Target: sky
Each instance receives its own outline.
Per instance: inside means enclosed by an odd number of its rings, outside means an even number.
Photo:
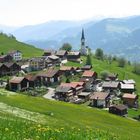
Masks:
[[[140,15],[140,0],[0,0],[0,24],[13,26],[17,26],[30,25],[42,23],[52,20],[79,20],[90,19],[90,18],[102,16],[107,17],[122,17],[136,15]]]

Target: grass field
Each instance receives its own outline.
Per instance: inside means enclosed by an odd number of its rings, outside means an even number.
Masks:
[[[139,136],[140,130],[140,123],[136,121],[130,120],[125,118],[110,114],[107,112],[102,111],[97,109],[86,107],[87,106],[76,105],[68,103],[47,100],[39,97],[32,97],[23,95],[19,95],[17,94],[15,95],[1,95],[0,98],[0,102],[8,106],[8,108],[13,107],[13,113],[17,108],[21,111],[33,112],[39,114],[37,115],[41,115],[40,120],[38,118],[38,122],[41,123],[41,120],[45,120],[42,123],[52,128],[63,128],[67,130],[73,127],[77,129],[83,130],[87,127],[92,128],[90,129],[96,130],[108,132],[108,137],[115,134],[117,137],[117,139],[128,140],[136,140],[140,139],[140,134]],[[27,116],[32,120],[32,116],[28,115]],[[2,109],[6,112],[7,109]],[[32,115],[36,117],[36,114]],[[108,139],[106,138],[104,136],[104,139]],[[10,113],[12,112],[8,112],[6,113]]]
[[[15,50],[19,50],[23,53],[23,57],[26,58],[37,56],[42,56],[43,52],[43,50],[36,48],[33,46],[23,43],[11,38],[9,38],[6,36],[0,34],[0,53],[2,53],[3,51],[4,54],[10,51]]]

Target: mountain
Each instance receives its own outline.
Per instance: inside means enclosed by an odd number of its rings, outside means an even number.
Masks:
[[[23,53],[23,57],[28,58],[28,57],[39,56],[43,54],[43,50],[37,48],[31,45],[26,44],[18,41],[12,36],[9,36],[5,34],[1,33],[0,34],[0,53],[6,53],[13,50],[19,50]]]
[[[0,32],[9,33],[10,33],[16,30],[17,29],[19,28],[17,27],[10,26],[2,25],[0,23]]]

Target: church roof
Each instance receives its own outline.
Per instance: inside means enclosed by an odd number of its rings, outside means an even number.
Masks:
[[[85,39],[84,33],[84,29],[82,29],[82,33],[81,40],[84,39]]]

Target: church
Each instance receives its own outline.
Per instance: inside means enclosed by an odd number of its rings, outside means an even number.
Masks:
[[[82,29],[81,42],[81,46],[80,51],[81,55],[88,55],[89,51],[88,53],[89,49],[87,45],[86,47],[85,40],[84,29]]]

